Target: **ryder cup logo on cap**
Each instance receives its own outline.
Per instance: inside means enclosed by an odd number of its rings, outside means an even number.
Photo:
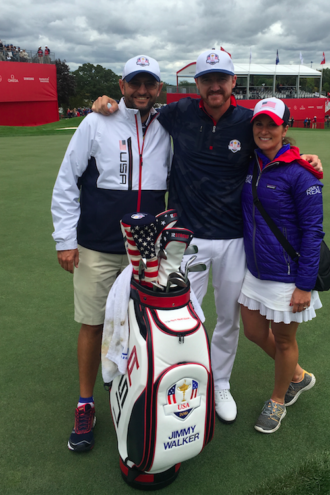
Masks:
[[[137,59],[136,64],[142,66],[148,66],[150,65],[149,61],[147,57],[142,56]]]
[[[213,65],[220,62],[219,59],[218,55],[216,53],[212,53],[207,56],[206,63]]]
[[[287,125],[290,116],[290,112],[288,108],[282,100],[273,97],[268,99],[262,100],[258,102],[254,109],[254,113],[251,122],[259,115],[264,114],[269,116],[278,126],[283,124]]]
[[[139,56],[132,58],[126,62],[123,72],[122,77],[125,81],[129,82],[132,78],[138,74],[142,73],[146,73],[152,75],[159,83],[161,79],[159,66],[156,60],[148,56],[144,55],[139,55]]]
[[[196,66],[195,79],[207,73],[212,72],[219,72],[227,74],[234,76],[234,66],[231,58],[226,52],[218,50],[209,50],[202,53],[197,59]]]

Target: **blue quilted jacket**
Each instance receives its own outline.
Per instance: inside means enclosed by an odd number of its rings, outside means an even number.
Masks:
[[[294,282],[299,289],[309,291],[313,289],[317,276],[320,251],[320,245],[324,235],[322,227],[323,214],[322,199],[322,183],[317,179],[322,177],[322,173],[315,172],[309,164],[300,158],[298,148],[284,145],[271,163],[260,150],[256,150],[256,157],[250,163],[242,194],[242,203],[244,227],[244,242],[248,269],[256,277],[263,280],[270,280],[290,283]],[[257,194],[264,208],[300,256],[298,264],[292,260],[272,232],[258,210],[253,203],[252,190],[252,176],[256,158],[258,162]]]

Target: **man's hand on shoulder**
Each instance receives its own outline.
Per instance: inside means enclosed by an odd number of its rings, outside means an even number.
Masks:
[[[321,161],[317,155],[304,154],[300,156],[302,157],[301,158],[308,162],[314,167],[317,172],[322,172],[323,170],[322,164]]]
[[[96,113],[99,113],[105,116],[109,116],[117,111],[119,107],[117,102],[114,100],[105,95],[104,95],[96,100],[95,100],[92,106],[92,111]]]
[[[57,253],[58,261],[62,268],[71,273],[73,273],[73,267],[78,268],[79,260],[79,253],[78,249],[73,249],[71,250],[67,250],[57,251]]]

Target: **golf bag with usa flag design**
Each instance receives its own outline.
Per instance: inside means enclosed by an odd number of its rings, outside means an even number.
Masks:
[[[156,282],[153,288],[151,284],[151,275],[156,277],[154,267],[146,277],[147,283],[142,285],[143,276],[138,280],[139,271],[136,262],[136,252],[133,245],[133,237],[128,234],[129,225],[133,222],[126,215],[122,222],[130,241],[129,251],[134,253],[135,266],[130,284],[130,298],[128,308],[129,334],[126,373],[115,377],[110,390],[110,405],[113,421],[117,435],[120,458],[120,466],[123,478],[130,485],[144,489],[157,489],[166,486],[176,478],[180,467],[180,463],[199,454],[212,438],[214,429],[214,386],[211,368],[208,336],[190,300],[190,287],[188,278],[180,287],[175,281],[166,289]],[[161,228],[166,231],[165,240],[172,232],[174,240],[183,254],[191,237],[189,231],[174,229],[169,223]],[[163,255],[169,257],[173,248],[167,239]],[[166,262],[162,270],[161,280],[165,278]],[[153,238],[159,239],[159,230]],[[173,263],[169,260],[170,269],[173,270]],[[179,266],[183,256],[178,256]],[[189,241],[184,240],[184,236],[189,237]],[[150,253],[154,261],[154,251]]]

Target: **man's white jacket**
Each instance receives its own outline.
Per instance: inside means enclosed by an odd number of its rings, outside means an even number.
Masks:
[[[119,111],[109,118],[93,113],[87,116],[80,125],[71,140],[62,163],[54,188],[51,208],[55,230],[53,234],[57,250],[75,249],[79,244],[89,249],[116,254],[125,254],[125,249],[120,227],[120,220],[124,214],[137,211],[146,212],[156,215],[165,209],[165,195],[172,157],[170,139],[169,135],[159,123],[154,109],[151,110],[151,120],[143,137],[142,126],[139,110],[127,108],[123,98],[119,104]]]

